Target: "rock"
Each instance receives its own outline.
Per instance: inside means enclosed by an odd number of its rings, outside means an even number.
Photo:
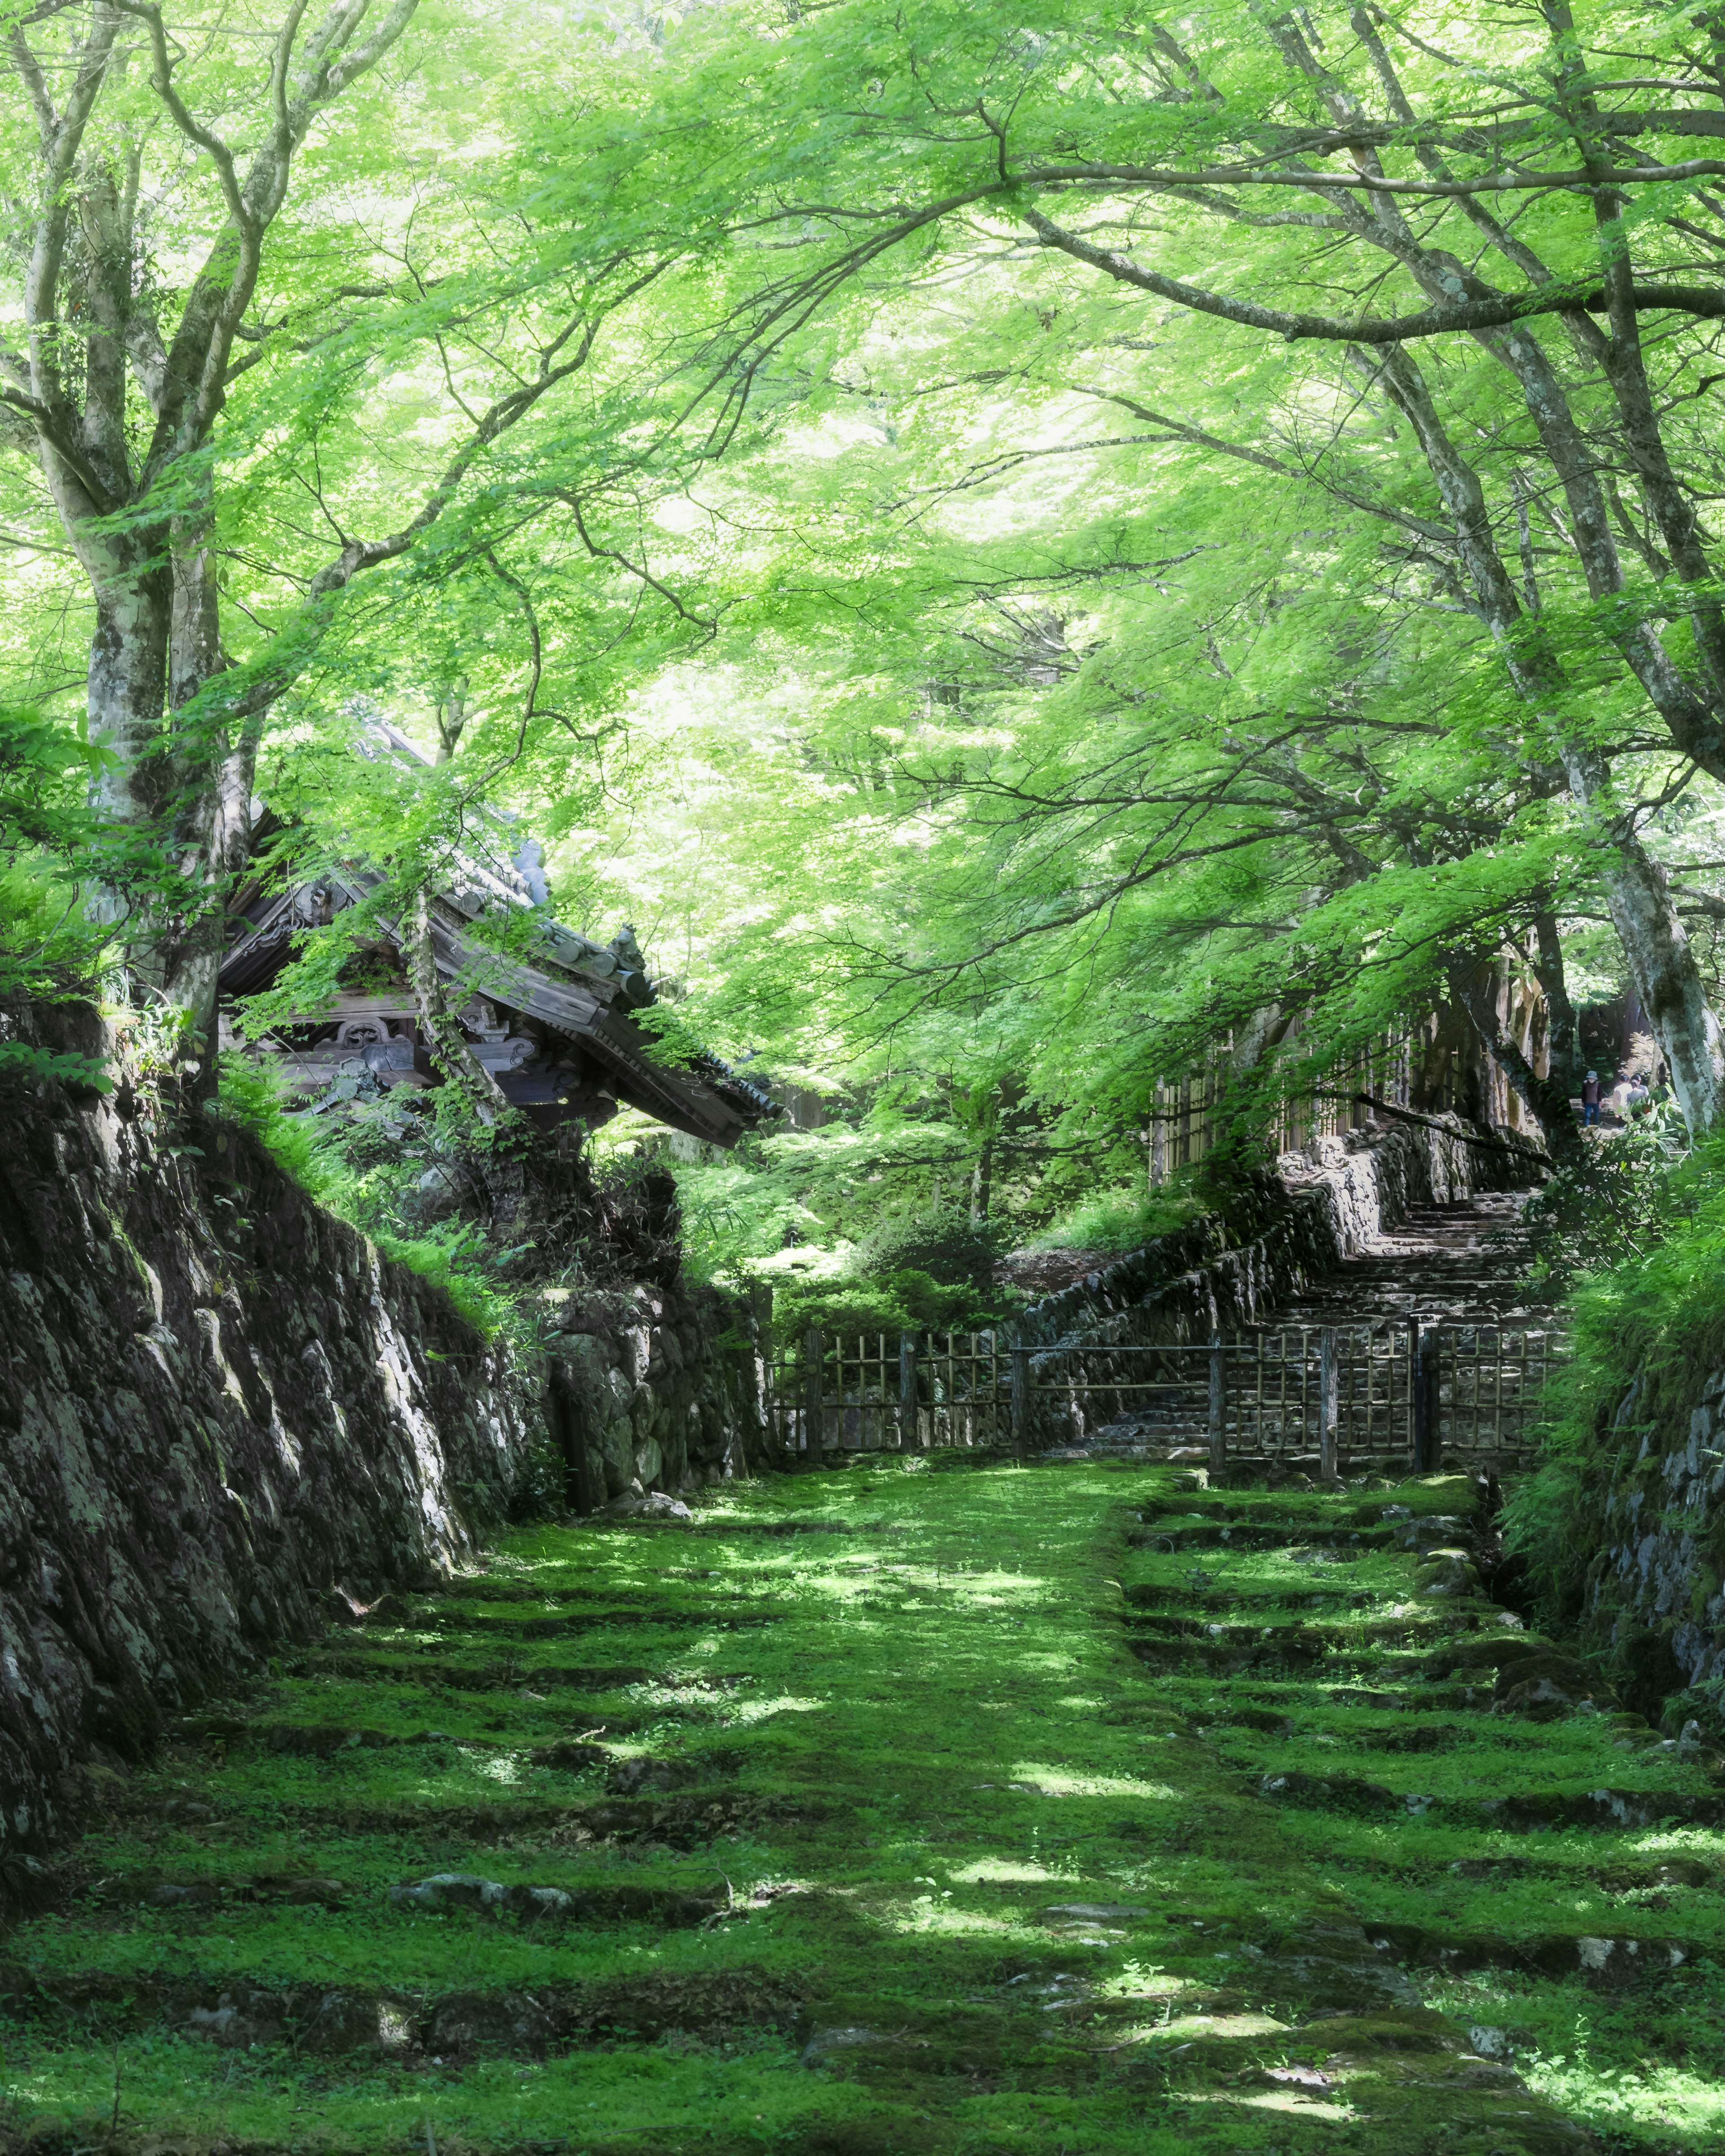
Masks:
[[[454,1994],[440,2002],[430,2016],[425,2036],[426,2047],[444,2058],[495,2049],[542,2052],[555,2032],[549,2016],[531,1999],[511,1993],[480,1994]]]
[[[173,1799],[162,1806],[159,1815],[165,1822],[176,1825],[196,1825],[213,1821],[216,1815],[213,1808],[207,1804],[187,1799]]]
[[[1494,1705],[1492,1712],[1522,1716],[1535,1721],[1550,1721],[1574,1712],[1580,1702],[1551,1676],[1543,1675],[1513,1685]]]
[[[639,1757],[621,1762],[607,1775],[604,1785],[608,1794],[624,1795],[665,1792],[692,1784],[701,1777],[699,1762],[675,1761]]]
[[[347,1725],[306,1724],[273,1724],[259,1731],[268,1749],[271,1752],[326,1758],[344,1748],[377,1748],[390,1746],[398,1741],[385,1732]]]
[[[1664,1887],[1699,1887],[1710,1886],[1714,1883],[1715,1874],[1710,1866],[1692,1860],[1669,1860],[1656,1866],[1651,1876],[1651,1883]]]
[[[219,1901],[219,1890],[213,1882],[201,1881],[188,1885],[164,1881],[157,1882],[146,1892],[143,1898],[147,1906],[164,1910],[213,1906]]]
[[[614,1756],[607,1748],[582,1740],[563,1739],[533,1749],[528,1756],[533,1764],[578,1773],[608,1763]]]
[[[385,2041],[382,2001],[374,1994],[341,1988],[322,1994],[300,2030],[300,2040],[302,2048],[325,2052],[339,2052],[377,2047]]]
[[[1257,1784],[1258,1793],[1266,1797],[1312,1807],[1381,1814],[1404,1814],[1416,1803],[1423,1810],[1431,1804],[1429,1799],[1405,1799],[1385,1787],[1345,1777],[1321,1778],[1291,1771],[1264,1775]]]
[[[1457,1860],[1448,1866],[1451,1873],[1471,1881],[1484,1881],[1500,1877],[1514,1879],[1529,1876],[1534,1868],[1530,1860],[1517,1857],[1494,1857]]]
[[[507,1885],[475,1875],[450,1873],[433,1876],[414,1885],[394,1885],[389,1888],[389,1901],[393,1907],[438,1912],[464,1910],[529,1922],[568,1916],[576,1907],[576,1897],[560,1887],[526,1884]]]
[[[352,1890],[347,1884],[330,1878],[311,1876],[284,1881],[279,1891],[279,1898],[290,1906],[309,1907],[316,1906],[337,1910],[345,1907]]]
[[[896,2051],[909,2048],[925,2051],[928,2047],[926,2041],[906,2046],[905,2038],[859,2025],[845,2025],[816,2030],[805,2045],[800,2060],[806,2067],[818,2066],[833,2056],[865,2051]]]
[[[1497,1669],[1492,1688],[1493,1712],[1523,1712],[1515,1702],[1525,1701],[1534,1720],[1548,1720],[1565,1712],[1608,1712],[1616,1704],[1607,1687],[1580,1662],[1543,1642],[1502,1641],[1497,1644]],[[1645,1726],[1637,1721],[1632,1725],[1639,1736]],[[1543,1680],[1550,1689],[1539,1689]]]
[[[692,1520],[693,1515],[689,1507],[664,1491],[653,1491],[639,1496],[629,1491],[609,1502],[602,1509],[606,1517],[681,1521]]]
[[[1427,1553],[1417,1573],[1415,1591],[1420,1599],[1457,1598],[1477,1595],[1482,1591],[1476,1568],[1468,1553],[1460,1548],[1435,1548]]]
[[[187,2017],[187,2026],[190,2033],[206,2037],[228,2046],[249,2043],[250,2030],[244,2026],[242,2018],[233,2006],[225,2006],[213,2010],[193,2008]]]
[[[575,1897],[567,1892],[556,1887],[515,1885],[506,1888],[497,1906],[500,1913],[511,1916],[525,1923],[533,1923],[549,1917],[565,1917],[576,1908]]]
[[[510,1890],[503,1884],[474,1874],[446,1873],[431,1876],[416,1884],[391,1885],[388,1898],[392,1906],[429,1911],[495,1909],[503,1902]]]
[[[1050,1905],[1044,1912],[1048,1917],[1106,1923],[1116,1923],[1147,1917],[1151,1913],[1147,1907],[1139,1905],[1076,1903],[1062,1905]]]

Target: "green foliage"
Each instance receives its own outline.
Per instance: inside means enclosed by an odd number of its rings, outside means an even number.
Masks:
[[[1537,1608],[1553,1623],[1579,1622],[1585,1610],[1584,1586],[1604,1532],[1604,1503],[1614,1476],[1632,1463],[1645,1441],[1656,1456],[1685,1444],[1702,1383],[1725,1362],[1725,1139],[1710,1139],[1689,1153],[1673,1158],[1668,1134],[1651,1127],[1641,1140],[1614,1137],[1599,1152],[1625,1150],[1620,1162],[1603,1165],[1589,1213],[1588,1188],[1562,1185],[1553,1195],[1546,1218],[1605,1258],[1629,1249],[1629,1254],[1574,1278],[1569,1307],[1571,1364],[1555,1383],[1548,1404],[1545,1465],[1512,1490],[1506,1507],[1505,1547],[1525,1560]]]
[[[992,1281],[993,1266],[1003,1249],[1000,1231],[988,1223],[974,1221],[961,1209],[947,1208],[935,1212],[891,1214],[879,1222],[857,1245],[852,1262],[859,1274],[888,1276],[914,1270],[944,1285],[986,1290]]]
[[[382,1119],[368,1116],[356,1124],[329,1122],[287,1106],[279,1083],[268,1065],[232,1053],[221,1058],[218,1110],[249,1132],[286,1174],[321,1205],[372,1239],[386,1256],[409,1268],[441,1289],[475,1327],[490,1338],[516,1321],[516,1300],[498,1276],[499,1260],[508,1255],[471,1219],[432,1221],[405,1231],[398,1209],[403,1188],[422,1173],[429,1156],[428,1140],[407,1145],[392,1135],[378,1144]]]
[[[1674,1104],[1666,1100],[1581,1152],[1575,1160],[1561,1164],[1531,1196],[1523,1211],[1537,1270],[1556,1287],[1564,1291],[1583,1276],[1601,1274],[1648,1255],[1676,1221],[1689,1218],[1697,1192],[1709,1178],[1704,1164],[1677,1175],[1688,1150],[1686,1137]]]
[[[783,1341],[795,1341],[812,1325],[840,1335],[932,1331],[966,1332],[983,1329],[1009,1315],[1017,1300],[1009,1291],[937,1280],[927,1271],[909,1266],[885,1270],[863,1264],[854,1252],[831,1273],[804,1273],[789,1270],[773,1274],[773,1326],[775,1335]]]
[[[1387,224],[1336,223],[1343,152],[1235,185],[1239,158],[1353,105],[1453,126],[1453,69],[1429,38],[1388,25],[1375,48],[1337,0],[1305,27],[1333,88],[1245,0],[1153,38],[1119,11],[932,0],[911,17],[845,0],[814,10],[701,7],[640,22],[530,7],[496,21],[421,8],[390,75],[357,77],[308,139],[210,439],[100,526],[141,546],[168,511],[213,532],[226,670],[175,711],[185,755],[143,759],[182,824],[234,711],[262,714],[258,783],[280,824],[275,870],[382,877],[244,1015],[265,1028],[356,977],[370,935],[511,814],[546,839],[560,911],[589,934],[633,919],[668,992],[647,1027],[659,1055],[748,1054],[837,1106],[836,1122],[678,1167],[694,1269],[741,1280],[797,1250],[860,1265],[896,1314],[986,1276],[891,1244],[890,1219],[982,1201],[1005,1237],[1126,1250],[1200,1205],[1250,1224],[1276,1108],[1448,997],[1455,969],[1497,958],[1524,974],[1536,921],[1553,919],[1590,987],[1623,985],[1604,892],[1629,834],[1676,875],[1696,950],[1716,973],[1721,788],[1681,762],[1637,653],[1644,630],[1697,680],[1707,578],[1668,572],[1616,399],[1625,372],[1579,358],[1558,316],[1525,324],[1620,511],[1553,523],[1565,481],[1503,347],[1458,328],[1409,340],[1517,593],[1514,622],[1490,616],[1408,397],[1349,336],[1268,336],[1235,301],[1357,316],[1425,305],[1434,280]],[[1614,246],[1573,187],[1533,195],[1508,239],[1430,187],[1420,148],[1388,138],[1375,155],[1422,196],[1419,239],[1529,297],[1599,275]],[[3,509],[27,541],[0,685],[54,715],[82,678],[90,588],[30,466],[14,465]],[[331,1191],[372,1233],[424,1240],[410,1183],[438,1162],[354,1118],[306,1140]],[[1465,18],[1459,36],[1517,113],[1519,156],[1569,157],[1544,18]],[[1180,1197],[1132,1204],[1159,1080],[1218,1077],[1235,1135]],[[1551,1197],[1551,1265],[1589,1268],[1653,1233],[1632,1148]],[[1660,427],[1680,470],[1707,474],[1721,456],[1707,323],[1662,311]],[[139,241],[138,321],[184,321],[192,265],[226,215],[202,167],[167,245]],[[204,902],[175,824],[100,868],[146,911],[182,920]],[[178,88],[243,126],[260,91],[254,68],[192,7]],[[1648,275],[1702,268],[1689,180],[1637,191],[1628,244]],[[1678,28],[1608,4],[1577,28],[1584,54],[1629,45],[1710,94]],[[0,737],[0,796],[26,802],[53,758],[76,791],[71,728]],[[44,901],[4,949],[33,950],[69,886],[64,831],[22,821]],[[117,126],[141,126],[155,95],[135,74],[104,81]],[[382,715],[438,761],[379,757],[367,727]],[[0,125],[22,169],[38,125],[14,95]],[[1210,162],[1217,184],[1169,193],[1152,168]],[[520,947],[533,924],[496,910],[474,940]],[[162,141],[146,131],[144,203],[166,201]],[[1568,535],[1615,528],[1615,582]],[[1195,308],[1122,273],[1126,260],[1218,303]],[[1102,262],[1054,234],[1080,200]],[[348,543],[376,542],[362,575],[331,582]],[[1472,137],[1443,150],[1469,173],[1494,154]],[[439,1112],[439,1143],[481,1144]],[[1575,773],[1609,770],[1603,807]]]
[[[1124,1255],[1141,1249],[1152,1241],[1189,1224],[1201,1208],[1191,1190],[1168,1188],[1151,1196],[1140,1186],[1097,1189],[1060,1213],[1034,1238],[1034,1247],[1050,1250],[1070,1249]]]

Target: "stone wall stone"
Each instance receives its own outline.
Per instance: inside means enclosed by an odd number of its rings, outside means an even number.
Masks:
[[[564,1296],[555,1304],[547,1343],[555,1427],[558,1428],[570,1504],[593,1509],[653,1492],[686,1491],[747,1472],[756,1455],[762,1411],[755,1352],[742,1307],[711,1286],[684,1285],[669,1290],[649,1286]]]
[[[1680,1360],[1657,1374],[1640,1371],[1599,1432],[1579,1493],[1583,1516],[1576,1525],[1596,1552],[1587,1579],[1582,1631],[1647,1712],[1656,1695],[1687,1686],[1718,1686],[1725,1676],[1725,1368],[1687,1372]],[[1725,1713],[1715,1707],[1715,1727],[1725,1727]]]
[[[143,1083],[93,1010],[68,1006],[0,1012],[0,1038],[103,1060],[121,1081],[110,1096],[15,1076],[0,1084],[0,1902],[8,1855],[49,1842],[76,1818],[80,1761],[146,1752],[167,1719],[388,1586],[418,1584],[473,1559],[482,1536],[511,1512],[574,1499],[571,1431],[594,1506],[641,1491],[684,1491],[742,1471],[759,1407],[755,1360],[739,1309],[710,1288],[645,1288],[548,1297],[538,1343],[513,1353],[485,1342],[441,1291],[316,1205],[243,1129]]]

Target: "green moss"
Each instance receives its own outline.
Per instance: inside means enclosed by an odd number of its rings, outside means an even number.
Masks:
[[[1568,2076],[1556,2108],[1475,2085],[1462,2026],[1408,2020],[1410,1985],[1433,1999],[1463,1981],[1368,1944],[1372,1924],[1494,1932],[1510,1943],[1593,1931],[1712,1948],[1720,1929],[1696,1892],[1674,1905],[1646,1881],[1661,1855],[1712,1862],[1720,1836],[1696,1829],[1509,1834],[1458,1816],[1281,1806],[1256,1794],[1266,1773],[1343,1774],[1398,1792],[1702,1786],[1666,1754],[1619,1753],[1609,1717],[1534,1725],[1455,1697],[1491,1680],[1479,1606],[1414,1607],[1415,1557],[1384,1546],[1384,1507],[1454,1512],[1455,1481],[1345,1501],[1296,1492],[1182,1492],[1165,1470],[990,1466],[933,1477],[883,1460],[716,1497],[686,1528],[537,1527],[511,1535],[485,1573],[311,1652],[244,1699],[194,1715],[74,1858],[63,1906],[6,1941],[3,2133],[28,2128],[33,2151],[105,2141],[118,2062],[121,2141],[314,2152],[452,2149],[829,2150],[834,2156],[1073,2151],[1531,2150],[1638,2075],[1645,2112],[1676,2102],[1692,2146],[1707,2147],[1707,2102],[1683,2096],[1711,2040],[1655,2010],[1659,2041],[1632,2070],[1614,2033],[1597,2088],[1552,2038],[1575,1984],[1517,1974],[1541,2074]],[[581,1896],[578,1918],[531,1923],[392,1904],[388,1890],[442,1871]],[[531,2001],[566,2032],[536,2046],[435,2039],[463,1999]],[[561,1738],[691,1770],[670,1789],[614,1795],[603,1768],[553,1769],[530,1754]],[[330,1995],[380,2002],[405,2035],[392,2052],[323,2044],[306,2016]],[[1160,1548],[1163,1528],[1239,1527],[1242,1547]],[[239,2047],[188,2033],[227,2001],[247,2023]],[[286,1899],[291,1880],[313,1875],[341,1888],[323,1907]],[[1145,1619],[1168,1620],[1168,1674],[1147,1666]],[[644,1674],[592,1690],[583,1671],[629,1661]],[[1505,1878],[1477,1867],[1538,1846],[1538,1863]],[[1407,1754],[1381,1742],[1432,1727],[1442,1743]],[[192,1891],[172,1908],[150,1902],[162,1882]],[[1214,1623],[1238,1637],[1208,1663]]]

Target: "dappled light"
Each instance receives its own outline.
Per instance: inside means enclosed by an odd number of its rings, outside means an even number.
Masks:
[[[18,0],[0,77],[0,2156],[1725,2156],[1725,11],[1596,0],[1101,8],[1072,0]]]

